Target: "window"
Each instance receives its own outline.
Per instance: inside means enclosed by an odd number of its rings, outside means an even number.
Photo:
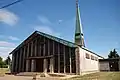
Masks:
[[[99,58],[95,57],[95,60],[98,61],[98,59]]]
[[[94,60],[94,56],[92,54],[91,56],[91,60]]]
[[[89,59],[90,59],[90,55],[87,53],[86,54],[86,58]]]

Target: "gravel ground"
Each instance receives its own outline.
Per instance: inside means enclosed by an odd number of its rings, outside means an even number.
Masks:
[[[0,77],[0,80],[33,80],[32,77],[20,76],[7,75],[3,76],[5,77]],[[42,77],[39,79],[36,80],[61,80],[57,78],[55,78],[51,77],[53,78],[47,77]]]

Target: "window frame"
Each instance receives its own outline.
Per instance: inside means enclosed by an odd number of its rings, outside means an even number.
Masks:
[[[85,54],[86,59],[90,59],[90,54],[86,53]]]
[[[92,54],[91,56],[91,60],[95,60],[95,58]]]

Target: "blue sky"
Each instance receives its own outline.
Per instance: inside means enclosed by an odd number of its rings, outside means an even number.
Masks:
[[[5,58],[8,54],[11,51],[19,44],[25,39],[33,32],[36,30],[42,31],[47,33],[73,42],[74,41],[75,21],[76,11],[75,0],[24,0],[24,1],[4,9],[0,10],[0,55]],[[85,42],[87,48],[105,57],[106,57],[111,49],[116,48],[119,53],[120,51],[120,36],[119,38],[120,32],[120,6],[119,7],[120,0],[79,0],[79,4],[81,13],[81,17]],[[0,6],[4,5],[15,0],[6,0],[2,0],[4,1],[0,1]]]

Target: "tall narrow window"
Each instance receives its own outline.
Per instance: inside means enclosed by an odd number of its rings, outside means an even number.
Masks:
[[[64,56],[63,47],[64,45],[63,44],[59,44],[60,50],[60,72],[63,73],[64,71]]]
[[[42,57],[43,55],[44,49],[43,51],[44,47],[44,44],[41,44],[41,53],[40,51],[41,55]]]
[[[58,72],[58,55],[55,55],[55,61],[54,72]]]
[[[98,57],[95,57],[95,60],[98,61]]]
[[[86,58],[89,59],[90,59],[90,55],[87,53],[86,54]]]
[[[94,56],[92,54],[91,56],[91,60],[94,60]]]
[[[65,61],[66,65],[65,63],[66,69],[66,73],[70,73],[70,58],[69,51],[69,47],[67,46],[65,46]]]
[[[50,40],[49,49],[50,47],[50,55],[53,55],[53,45],[54,45],[52,40]]]
[[[48,56],[48,38],[45,38],[46,42],[45,40],[45,56]]]
[[[76,63],[75,52],[75,48],[73,48],[72,47],[71,52],[72,50],[71,55],[72,67],[72,73],[75,73],[76,71]]]

